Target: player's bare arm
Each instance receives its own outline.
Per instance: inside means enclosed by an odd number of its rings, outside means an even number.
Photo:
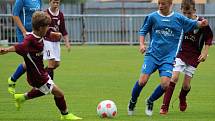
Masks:
[[[6,54],[9,52],[15,52],[15,47],[14,46],[10,46],[12,47],[2,48],[0,46],[0,53],[1,55]]]
[[[139,51],[142,53],[140,54],[144,54],[146,50],[145,43],[144,45],[145,40],[144,36],[140,36],[139,39],[140,44],[139,49]]]
[[[68,50],[69,53],[71,49],[71,45],[70,44],[68,35],[64,35],[66,36],[63,36],[64,42],[65,40],[65,45]]]
[[[50,39],[55,40],[60,40],[62,36],[63,35],[59,32],[50,32],[50,36],[49,34]]]
[[[209,45],[205,45],[204,49],[201,53],[201,54],[198,59],[198,62],[203,62],[207,59],[208,53],[208,51],[210,47]]]
[[[14,21],[22,32],[24,37],[26,37],[26,34],[27,32],[20,19],[18,16],[13,16],[13,19]]]

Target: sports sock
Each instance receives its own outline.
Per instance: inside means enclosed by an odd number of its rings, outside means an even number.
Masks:
[[[182,86],[179,96],[180,99],[186,98],[187,95],[191,89],[191,86],[189,90],[184,90]]]
[[[153,102],[159,98],[161,97],[165,90],[163,89],[161,85],[158,85],[157,87],[149,98],[148,100],[149,102]]]
[[[136,102],[138,97],[139,97],[140,93],[141,93],[142,89],[144,86],[140,86],[139,83],[139,81],[137,81],[134,86],[132,92],[132,96],[131,100],[132,102]]]
[[[175,85],[177,85],[173,82],[170,82],[169,86],[165,92],[164,98],[163,101],[163,105],[168,106],[169,106],[170,101],[174,90],[175,89]]]
[[[40,91],[33,88],[32,90],[27,93],[27,98],[30,99],[36,98],[41,96],[46,95]]]
[[[14,82],[16,82],[21,76],[22,75],[24,74],[26,70],[24,69],[23,64],[19,64],[19,65],[14,73],[11,77],[11,80]]]
[[[58,108],[60,111],[62,115],[64,115],[68,114],[67,107],[64,97],[58,97],[54,96],[55,103]]]
[[[46,67],[46,69],[48,73],[52,80],[53,80],[54,76],[54,68],[52,68]]]

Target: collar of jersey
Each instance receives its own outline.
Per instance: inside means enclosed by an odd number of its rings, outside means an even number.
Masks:
[[[160,16],[165,17],[169,17],[173,15],[174,13],[174,11],[172,11],[169,15],[165,16],[162,14],[161,14],[159,10],[157,12]]]

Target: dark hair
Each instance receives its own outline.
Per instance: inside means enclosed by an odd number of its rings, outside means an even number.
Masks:
[[[191,9],[191,8],[195,10],[195,0],[182,0],[181,7],[181,9],[187,10]]]
[[[42,11],[37,11],[33,13],[32,20],[32,26],[34,30],[39,30],[40,27],[48,26],[51,22],[51,20],[50,16],[46,13]]]

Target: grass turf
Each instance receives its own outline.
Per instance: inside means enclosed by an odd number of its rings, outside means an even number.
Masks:
[[[215,98],[214,91],[215,83],[213,74],[215,71],[215,47],[211,47],[208,58],[205,63],[200,64],[192,81],[192,88],[187,98],[188,100],[188,108],[186,112],[180,112],[178,108],[178,102],[177,97],[180,90],[183,78],[181,77],[176,87],[171,103],[171,107],[167,116],[160,116],[159,112],[162,101],[162,97],[154,103],[154,112],[152,117],[148,117],[144,114],[145,106],[145,100],[159,83],[159,77],[157,72],[153,74],[145,88],[143,89],[138,101],[136,109],[135,116],[127,116],[127,105],[130,98],[132,88],[136,80],[138,79],[143,60],[143,56],[138,51],[138,46],[74,46],[69,54],[63,46],[62,49],[62,58],[61,65],[55,72],[55,79],[54,81],[64,92],[69,109],[74,114],[83,118],[83,121],[100,121],[104,120],[123,121],[214,121],[215,109]],[[7,79],[15,70],[18,64],[22,62],[22,58],[14,53],[11,53],[6,55],[0,56],[0,120],[5,121],[55,121],[59,120],[59,112],[54,103],[53,96],[49,95],[25,102],[20,111],[16,111],[13,99],[7,92]],[[113,100],[116,104],[118,109],[117,117],[113,119],[101,119],[96,114],[96,107],[99,102],[107,99]],[[30,88],[25,80],[25,75],[18,80],[16,89],[18,93],[23,93],[29,90]]]

